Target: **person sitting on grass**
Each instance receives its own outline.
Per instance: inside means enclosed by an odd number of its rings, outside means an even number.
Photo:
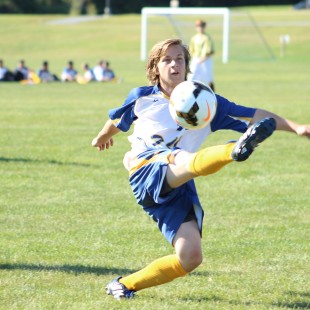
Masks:
[[[22,58],[22,60],[20,60],[14,72],[15,80],[16,81],[20,81],[27,80],[29,76],[28,75],[30,70],[29,69],[25,64],[25,62]]]
[[[76,79],[79,84],[86,84],[90,82],[95,80],[95,77],[93,71],[89,66],[88,64],[84,64],[82,67],[82,68],[84,72],[83,74],[78,74]]]
[[[103,77],[102,81],[111,81],[115,79],[115,75],[113,70],[110,67],[110,65],[108,61],[104,61],[102,64],[103,70]]]
[[[54,74],[50,73],[49,69],[49,65],[48,61],[43,61],[42,66],[38,71],[37,74],[40,79],[42,83],[50,82],[59,81],[59,78]]]
[[[71,82],[76,81],[76,77],[78,73],[74,68],[74,64],[73,61],[68,61],[67,67],[64,69],[61,75],[61,80],[64,82]]]
[[[4,63],[2,59],[0,59],[0,82],[5,82],[14,81],[14,75],[8,68],[4,66]]]
[[[180,83],[184,81],[189,70],[190,55],[186,46],[179,39],[169,39],[158,43],[153,47],[149,55],[146,67],[147,76],[151,85],[139,87],[132,90],[120,108],[110,110],[108,120],[92,142],[92,146],[101,151],[107,150],[114,145],[113,137],[120,132],[127,132],[134,123],[133,131],[129,138],[132,149],[124,155],[124,164],[129,173],[129,180],[134,196],[143,209],[157,223],[158,227],[173,248],[175,253],[156,259],[144,268],[131,274],[119,276],[106,285],[107,293],[117,299],[134,297],[134,293],[150,287],[164,284],[186,275],[196,269],[202,262],[201,236],[204,213],[195,186],[194,179],[201,176],[208,176],[215,173],[227,165],[247,160],[258,145],[273,134],[274,130],[281,130],[310,138],[310,125],[301,125],[265,110],[238,105],[217,94],[217,111],[211,123],[204,128],[196,130],[187,130],[176,124],[169,112],[169,98],[173,89]],[[225,143],[199,150],[200,146],[209,135],[218,130],[233,130],[244,134],[235,142]]]
[[[99,82],[103,81],[103,63],[105,62],[104,60],[100,60],[96,66],[94,66],[92,70],[96,81]]]

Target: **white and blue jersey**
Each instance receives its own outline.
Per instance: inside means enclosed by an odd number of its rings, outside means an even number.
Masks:
[[[133,133],[128,138],[131,143],[131,162],[129,174],[129,179],[132,189],[137,201],[143,208],[157,223],[160,229],[166,238],[171,243],[177,231],[190,211],[194,208],[200,232],[202,228],[203,210],[199,201],[194,182],[192,180],[165,195],[161,195],[161,190],[171,156],[175,154],[176,150],[184,150],[190,152],[196,152],[208,135],[215,131],[229,129],[243,133],[247,130],[249,123],[254,115],[256,109],[244,107],[229,101],[223,97],[217,95],[217,109],[215,117],[207,127],[196,130],[186,130],[174,122],[169,111],[169,99],[159,89],[157,85],[136,88],[131,91],[122,106],[109,111],[109,116],[116,127],[125,132],[134,124]]]
[[[251,119],[255,113],[256,109],[244,107],[233,103],[222,97],[217,94],[217,111],[213,120],[210,125],[204,128],[196,130],[187,130],[177,125],[170,115],[169,108],[169,99],[159,90],[157,86],[146,86],[133,89],[129,94],[123,105],[119,108],[110,110],[109,115],[115,126],[123,131],[128,131],[134,122],[134,132],[129,138],[133,151],[139,151],[151,148],[161,148],[166,147],[170,148],[177,147],[190,152],[196,152],[209,133],[224,129],[229,129],[244,133],[245,132]]]

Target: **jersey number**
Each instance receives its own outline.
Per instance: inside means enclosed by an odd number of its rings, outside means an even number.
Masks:
[[[153,141],[153,146],[156,146],[160,144],[164,143],[164,140],[162,136],[158,135],[154,135],[150,138],[152,138],[154,142]],[[175,147],[180,140],[180,138],[178,137],[176,138],[170,142],[165,145],[169,148],[171,148]]]

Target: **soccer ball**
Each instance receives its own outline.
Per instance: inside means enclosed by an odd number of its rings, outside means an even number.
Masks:
[[[170,97],[169,110],[172,117],[179,126],[188,129],[200,129],[208,125],[212,120],[216,113],[217,101],[214,93],[210,87],[199,81],[184,81],[176,86],[172,92]]]

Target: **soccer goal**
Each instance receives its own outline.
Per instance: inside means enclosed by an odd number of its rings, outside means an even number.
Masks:
[[[178,32],[178,28],[176,24],[173,19],[174,16],[179,15],[189,16],[190,15],[195,16],[193,15],[200,16],[201,19],[205,16],[215,15],[219,15],[223,17],[222,28],[223,28],[222,37],[222,63],[228,63],[229,57],[229,23],[230,16],[228,8],[179,8],[169,7],[165,8],[153,7],[143,7],[141,14],[141,60],[145,61],[147,57],[147,53],[148,31],[148,21],[150,16],[166,16],[170,21],[170,22],[175,29],[175,32]],[[180,36],[181,36],[181,33],[176,33]]]

